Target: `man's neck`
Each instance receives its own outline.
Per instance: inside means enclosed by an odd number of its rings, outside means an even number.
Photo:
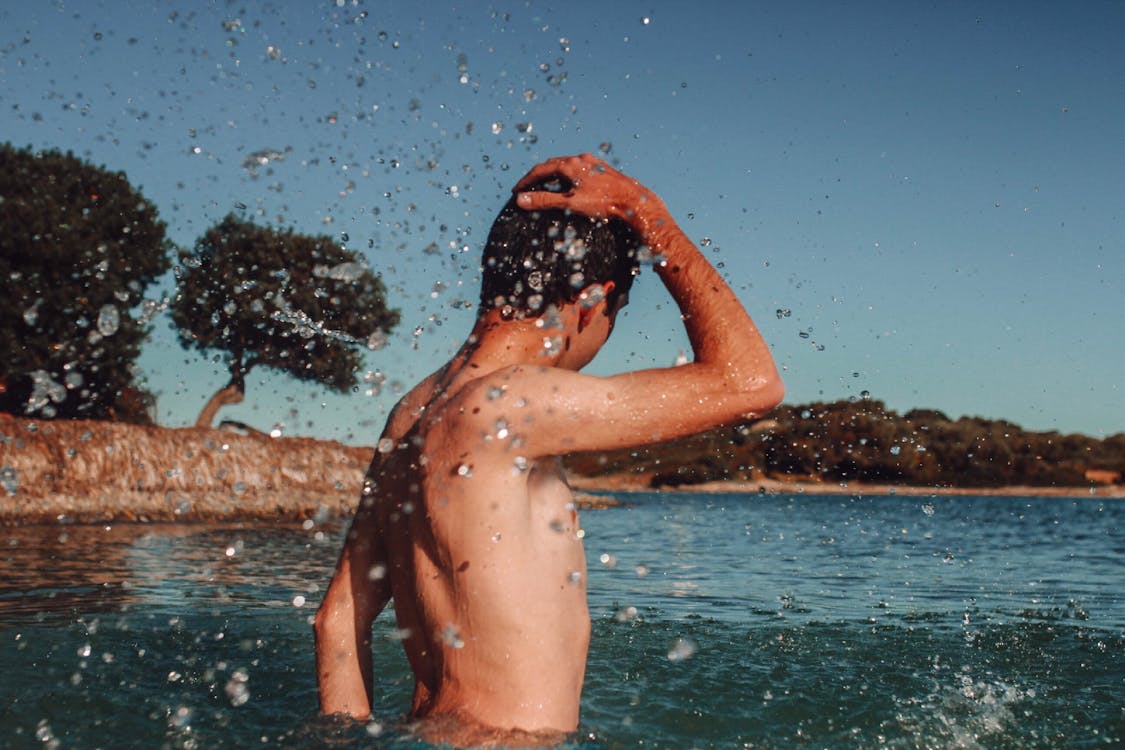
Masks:
[[[563,328],[548,328],[542,319],[533,318],[515,319],[504,319],[497,310],[492,310],[478,317],[468,338],[445,367],[439,383],[440,390],[456,392],[466,383],[510,366],[524,365],[556,367],[566,350],[566,334]]]
[[[491,310],[478,318],[472,332],[455,359],[463,358],[473,369],[488,372],[514,365],[528,365],[559,366],[559,361],[565,353],[567,338],[566,328],[558,319],[547,316],[538,318],[504,319],[497,310]]]

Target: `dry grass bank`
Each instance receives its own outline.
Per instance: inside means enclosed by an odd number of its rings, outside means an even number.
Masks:
[[[272,438],[215,430],[146,427],[99,421],[37,421],[0,414],[0,525],[51,522],[151,521],[268,518],[300,519],[317,515],[348,515],[353,509],[373,450],[304,438]]]
[[[821,482],[795,478],[766,478],[750,481],[713,481],[696,484],[687,484],[674,488],[666,487],[654,490],[649,481],[652,475],[632,475],[618,474],[604,477],[570,477],[570,484],[577,489],[625,492],[672,492],[806,495],[895,495],[907,497],[968,495],[1010,497],[1110,498],[1125,499],[1125,484],[1110,484],[1082,487],[1046,487],[1022,485],[986,488],[970,487],[920,486],[860,483],[856,482],[844,483]]]

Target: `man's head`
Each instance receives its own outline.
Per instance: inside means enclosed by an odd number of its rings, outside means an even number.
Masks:
[[[502,209],[493,224],[483,253],[480,315],[497,308],[507,317],[532,318],[540,316],[552,305],[559,306],[578,301],[583,292],[596,284],[606,291],[606,314],[615,313],[625,299],[639,268],[640,242],[629,226],[618,220],[601,220],[559,210],[526,211],[518,207],[514,196]]]

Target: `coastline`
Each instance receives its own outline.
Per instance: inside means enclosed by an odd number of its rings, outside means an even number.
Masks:
[[[609,477],[569,477],[570,485],[577,490],[600,493],[627,492],[685,492],[715,494],[756,494],[896,496],[918,497],[933,496],[967,496],[1087,498],[1125,499],[1125,485],[1118,484],[1083,487],[1042,487],[1023,485],[996,487],[943,487],[862,483],[858,482],[836,483],[770,478],[748,481],[726,480],[654,489],[639,477],[613,476]]]
[[[0,414],[0,526],[235,521],[288,521],[347,519],[353,514],[374,447],[357,447],[306,438],[279,438],[214,429],[143,427],[118,423],[73,421],[39,422]],[[591,477],[571,474],[570,481],[581,509],[607,507],[621,503],[614,493],[651,492],[904,496],[968,495],[1079,498],[1125,498],[1125,486],[1043,487],[958,488],[818,482],[801,479],[764,478],[751,481],[723,481],[653,489],[648,474],[621,474]]]
[[[354,512],[362,480],[361,472],[351,489],[332,491],[281,487],[273,490],[232,492],[188,490],[167,491],[123,490],[80,493],[59,493],[35,497],[8,496],[0,508],[0,527],[79,524],[247,522],[279,521],[284,522],[348,520]],[[582,510],[602,509],[629,503],[619,495],[642,492],[813,496],[832,495],[902,497],[907,498],[975,495],[979,496],[1078,499],[1125,499],[1125,488],[1120,485],[1090,488],[1046,488],[1021,486],[990,488],[960,488],[791,482],[773,479],[750,482],[716,482],[655,490],[625,477],[608,478],[570,477],[577,503]]]

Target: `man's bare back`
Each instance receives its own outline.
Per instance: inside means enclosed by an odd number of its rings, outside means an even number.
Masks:
[[[322,711],[367,718],[373,697],[370,624],[391,599],[416,682],[411,717],[425,721],[424,736],[459,745],[528,738],[554,739],[576,728],[590,632],[584,549],[573,498],[562,472],[560,456],[580,450],[607,450],[670,439],[764,411],[779,402],[782,389],[769,352],[735,295],[674,224],[658,199],[634,181],[585,155],[539,165],[516,188],[556,175],[573,183],[568,193],[520,193],[521,209],[569,208],[599,219],[608,215],[631,224],[641,241],[668,260],[656,270],[683,311],[696,362],[682,367],[596,378],[579,372],[605,344],[625,295],[613,295],[623,279],[580,279],[585,287],[542,316],[513,315],[510,304],[484,305],[469,340],[445,367],[419,384],[397,405],[384,432],[335,575],[316,618],[317,656]],[[581,259],[588,248],[556,247]]]
[[[385,564],[400,630],[410,633],[403,642],[417,679],[412,714],[417,717],[453,714],[494,727],[554,729],[576,725],[590,626],[586,603],[585,558],[573,501],[557,459],[530,460],[519,453],[517,432],[505,422],[482,424],[459,413],[465,400],[456,384],[431,393],[419,418],[378,464],[370,480],[374,499],[375,531],[385,550]],[[507,399],[506,388],[497,388],[492,398]]]

